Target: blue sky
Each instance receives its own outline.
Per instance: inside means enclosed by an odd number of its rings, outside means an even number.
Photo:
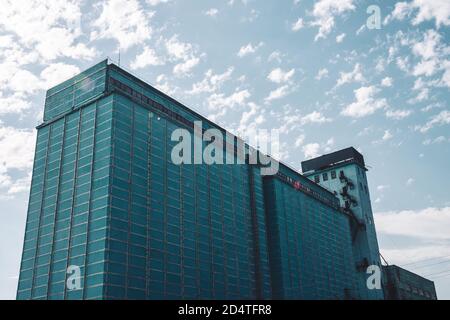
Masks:
[[[121,66],[235,133],[248,129],[278,129],[280,133],[280,157],[291,166],[299,169],[301,160],[353,145],[364,154],[369,169],[368,176],[381,251],[389,263],[403,265],[435,281],[439,298],[450,298],[450,111],[448,104],[450,83],[450,4],[447,0],[377,1],[346,0],[338,1],[275,0],[185,1],[168,0],[42,1],[0,0],[0,178],[0,298],[14,298],[22,244],[35,139],[35,127],[41,120],[46,89],[107,57],[117,61],[120,52]],[[366,25],[369,5],[379,5],[381,29],[369,29]]]

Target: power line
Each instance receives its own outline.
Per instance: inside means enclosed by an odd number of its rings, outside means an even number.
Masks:
[[[446,269],[448,270],[443,270],[439,272],[433,273],[426,275],[424,276],[426,277],[433,276],[445,273],[450,272],[450,269]]]
[[[437,279],[444,278],[450,276],[450,273],[448,273],[446,274],[441,275],[433,278]]]
[[[434,260],[445,258],[446,258],[450,257],[450,255],[445,255],[447,256],[442,256],[433,258],[429,258],[420,260],[417,261],[404,264],[403,264],[404,266],[416,264],[423,262]]]
[[[450,263],[450,260],[444,260],[446,261],[436,262],[438,263],[426,264],[421,266],[413,267],[415,269],[425,268],[428,267],[442,264],[446,263]]]
[[[440,257],[428,258],[415,261],[403,264],[400,265],[405,266],[416,264],[422,262],[427,262],[425,261],[440,259],[450,257],[450,253],[449,255],[442,256]],[[391,237],[391,236],[384,234],[383,236],[383,240],[387,240],[395,249],[400,250],[401,247],[397,245],[396,241],[394,241]],[[417,252],[415,253],[414,253],[408,257],[407,258],[408,260],[411,259],[415,258],[418,254],[418,252]],[[387,263],[387,261],[386,261],[383,256],[383,260]]]

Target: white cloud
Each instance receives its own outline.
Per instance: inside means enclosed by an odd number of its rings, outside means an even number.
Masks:
[[[397,2],[392,13],[387,16],[385,20],[385,24],[392,20],[403,20],[406,18],[411,16],[416,13],[415,17],[411,21],[412,25],[417,25],[426,21],[435,20],[436,27],[438,28],[442,25],[446,26],[450,25],[450,3],[446,0],[414,0],[410,2]]]
[[[361,87],[358,89],[354,90],[355,97],[356,101],[350,104],[343,109],[341,113],[342,115],[351,117],[358,118],[364,117],[372,114],[379,109],[384,108],[388,106],[385,98],[376,99],[374,96],[379,90],[373,86],[369,86],[367,87]]]
[[[254,45],[251,43],[248,44],[244,46],[242,46],[237,54],[237,56],[241,58],[254,53],[261,47],[263,46],[263,42],[261,42],[256,45]]]
[[[413,71],[413,75],[418,76],[422,75],[429,76],[433,75],[441,66],[440,57],[440,52],[442,49],[441,39],[441,35],[434,30],[429,30],[423,34],[423,41],[419,41],[413,42],[412,47],[412,52],[417,56],[422,58],[420,62],[415,66]]]
[[[432,116],[428,122],[425,125],[421,126],[416,126],[415,129],[423,133],[425,133],[431,129],[436,126],[450,124],[450,111],[444,110],[439,113],[439,114]]]
[[[302,148],[302,150],[304,154],[305,159],[314,158],[318,156],[319,156],[320,145],[317,143],[311,143],[304,145]]]
[[[166,64],[163,58],[158,56],[154,49],[153,49],[148,46],[144,46],[143,52],[136,56],[136,58],[132,61],[130,65],[131,69],[135,69],[144,68],[148,66],[158,66]]]
[[[387,64],[387,60],[382,57],[379,57],[377,63],[375,67],[375,71],[376,69],[377,73],[380,73],[384,72],[385,69]]]
[[[385,87],[389,87],[392,86],[393,80],[391,77],[386,77],[384,78],[383,78],[381,82],[381,86]]]
[[[234,108],[236,106],[243,106],[251,95],[249,91],[245,89],[246,90],[241,90],[235,92],[229,96],[224,96],[226,95],[222,94],[213,93],[207,100],[209,110],[215,110],[220,109],[225,110],[230,108]]]
[[[204,12],[205,15],[212,17],[216,17],[219,12],[220,11],[216,8],[211,8]]]
[[[271,81],[278,84],[288,82],[292,77],[295,73],[295,69],[292,69],[288,71],[283,71],[282,69],[278,68],[274,69],[269,73],[269,74],[267,78]]]
[[[353,0],[343,0],[339,1],[331,0],[321,0],[315,3],[312,14],[315,20],[310,24],[319,27],[319,30],[315,37],[315,41],[321,38],[326,38],[333,28],[335,24],[335,17],[345,13],[351,11],[355,10],[355,5],[353,4]]]
[[[167,3],[168,3],[172,0],[145,0],[147,1],[145,2],[151,6],[156,6],[160,4]]]
[[[409,102],[407,103],[414,104],[428,99],[429,95],[429,88],[422,88],[417,95],[417,96],[407,101]]]
[[[298,136],[296,140],[294,146],[295,144],[296,149],[297,148],[304,144],[305,138],[306,138],[304,134],[302,134]]]
[[[8,34],[0,36],[0,63],[2,71],[2,75],[0,75],[0,79],[4,77],[10,78],[8,74],[15,70],[21,66],[23,66],[35,63],[39,60],[43,63],[48,61],[39,55],[41,54],[34,48],[27,47],[25,44],[21,44],[16,38],[13,34]],[[2,27],[0,21],[0,29]],[[6,75],[4,74],[6,71]]]
[[[383,141],[389,140],[393,138],[393,136],[389,130],[385,130],[384,134],[382,138]]]
[[[429,76],[433,75],[437,69],[437,61],[435,60],[423,60],[417,64],[414,68],[413,73],[414,76],[421,76],[419,75]]]
[[[46,2],[37,0],[17,0],[13,1],[1,1],[0,6],[0,28],[16,37],[15,40],[20,46],[13,48],[14,53],[34,60],[38,57],[34,54],[24,53],[31,51],[40,55],[40,62],[46,62],[61,57],[70,57],[76,59],[91,59],[97,55],[96,50],[87,46],[80,37],[82,33],[80,24],[81,18],[80,2],[75,0]]]
[[[302,125],[301,120],[302,116],[298,108],[293,108],[289,105],[284,105],[282,108],[282,112],[275,111],[275,109],[271,109],[271,115],[276,117],[278,121],[280,121],[281,125],[278,129],[280,133],[288,135],[293,131],[300,129]]]
[[[377,191],[383,192],[381,191],[383,191],[390,188],[390,186],[388,185],[378,185],[377,187]]]
[[[392,20],[403,20],[411,14],[411,9],[410,5],[406,2],[397,2],[395,5],[394,10],[385,18],[384,23],[385,24],[389,23]]]
[[[177,76],[183,76],[189,74],[192,69],[200,62],[200,59],[197,57],[191,57],[183,62],[178,64],[174,66],[173,71],[173,73]]]
[[[13,91],[17,92],[32,93],[37,90],[40,89],[41,85],[39,79],[32,73],[27,70],[19,69],[9,80],[7,83],[7,87]]]
[[[439,28],[442,24],[446,26],[450,25],[450,5],[449,1],[443,0],[435,0],[431,1],[423,0],[414,0],[414,5],[419,11],[412,23],[416,25],[422,22],[430,20],[435,19],[436,26]]]
[[[135,0],[104,0],[101,5],[101,14],[92,24],[94,29],[90,35],[91,40],[102,39],[113,39],[117,41],[121,50],[126,50],[135,45],[150,39],[153,31],[150,22],[154,12],[144,10],[139,2]]]
[[[408,71],[410,67],[409,61],[409,57],[407,56],[405,57],[397,57],[396,60],[396,64],[399,69],[405,72],[409,72]]]
[[[413,263],[416,261],[423,261],[433,259],[437,259],[446,256],[450,255],[450,246],[443,244],[438,243],[434,244],[421,244],[419,238],[419,241],[415,241],[413,245],[409,247],[405,246],[400,247],[396,248],[381,248],[383,256],[387,259],[390,264],[396,264],[401,266],[403,264]],[[420,275],[421,274],[426,277],[426,274],[422,273],[428,269],[420,268],[420,264],[417,270],[415,269],[416,265],[407,265],[408,269]],[[384,238],[382,233],[379,238]]]
[[[253,133],[257,134],[257,127],[266,121],[265,115],[265,110],[253,102],[248,102],[248,106],[250,109],[243,112],[240,121],[239,126],[236,132],[244,136],[248,136],[249,133]],[[251,121],[252,117],[254,119]]]
[[[416,97],[412,98],[413,99],[408,100],[408,103],[412,104],[423,101],[428,99],[430,89],[428,88],[429,84],[428,82],[424,82],[420,76],[417,80],[416,78],[414,85],[412,89],[415,91],[419,91],[419,92]]]
[[[443,67],[445,71],[444,71],[443,75],[439,84],[442,86],[448,86],[446,87],[450,88],[450,60],[445,60],[443,63]]]
[[[450,230],[450,207],[446,207],[442,208],[428,208],[421,210],[413,211],[415,210],[394,211],[384,212],[375,214],[375,220],[378,232],[393,235],[415,237],[425,239],[431,239],[446,240],[450,239],[450,233],[447,231]]]
[[[336,83],[336,87],[342,86],[343,85],[347,83],[356,82],[361,82],[365,81],[365,79],[361,71],[361,66],[358,62],[354,67],[352,71],[350,72],[344,73],[346,72],[340,72],[340,77]]]
[[[291,29],[292,31],[296,32],[303,28],[304,27],[304,23],[302,18],[298,18],[298,20],[292,24]]]
[[[273,61],[277,61],[279,63],[283,62],[282,61],[282,56],[283,56],[281,52],[279,51],[274,51],[269,55],[268,60],[269,62]]]
[[[186,93],[192,94],[211,93],[217,91],[223,83],[231,79],[231,76],[234,70],[234,67],[229,67],[224,73],[220,74],[214,74],[212,69],[210,69],[206,72],[203,80],[192,85],[192,89]]]
[[[421,109],[422,112],[428,112],[434,109],[438,109],[443,107],[442,103],[438,103],[440,102],[436,103],[433,103],[426,106],[422,108]]]
[[[243,83],[247,80],[247,79],[246,75],[241,75],[237,80],[238,82]]]
[[[412,114],[412,110],[390,110],[392,109],[386,111],[386,117],[392,119],[396,120],[400,120],[405,118]]]
[[[193,68],[200,62],[200,58],[196,55],[196,51],[193,45],[189,43],[182,42],[178,40],[178,35],[174,35],[169,39],[165,41],[165,47],[172,61],[182,61],[175,65],[173,69],[173,73],[177,76],[183,76],[188,75]]]
[[[7,192],[8,195],[12,195],[25,192],[28,192],[30,187],[32,175],[30,170],[28,174],[24,177],[18,179],[12,182]]]
[[[14,39],[12,35],[1,35],[0,38],[0,48],[10,48],[14,47]]]
[[[43,88],[49,89],[50,88],[72,77],[80,72],[80,68],[76,67],[76,66],[58,62],[60,63],[53,63],[48,66],[41,72],[40,76],[43,81]]]
[[[450,140],[443,136],[439,136],[434,139],[427,139],[424,141],[423,142],[424,145],[438,144],[446,142],[450,142]]]
[[[318,111],[314,111],[306,115],[301,118],[301,123],[302,125],[312,123],[325,123],[330,122],[333,120],[330,118],[328,118],[323,115],[319,112]]]
[[[370,134],[373,130],[373,127],[369,126],[371,127],[366,127],[362,130],[359,132],[358,132],[357,136],[361,137],[362,136],[366,136]]]
[[[4,97],[3,98],[3,94],[0,90],[0,115],[5,114],[21,114],[25,111],[29,109],[32,105],[30,103],[22,93],[17,93],[17,92],[11,95]],[[1,120],[0,122],[0,126],[2,124]]]
[[[360,28],[359,27],[355,33],[357,35],[358,35],[363,32],[366,28],[366,24],[364,24],[366,23],[362,24]]]
[[[327,153],[332,151],[332,149],[335,143],[335,139],[333,137],[329,139],[328,139],[325,145],[324,151]]]
[[[255,9],[251,9],[248,15],[242,18],[241,21],[242,22],[252,23],[254,21],[259,17],[259,11]]]
[[[32,168],[32,161],[34,156],[35,134],[34,130],[19,129],[11,127],[0,126],[0,150],[3,150],[0,154],[0,167],[7,170],[12,169],[16,169],[20,170]]]
[[[169,84],[169,80],[166,75],[162,74],[160,74],[156,79],[157,83],[156,84],[156,88],[161,91],[169,95],[173,95],[172,96],[177,92],[179,88],[173,85]]]
[[[274,100],[279,99],[284,97],[290,93],[290,89],[289,85],[283,85],[276,89],[271,91],[269,94],[269,96],[265,98],[265,102],[267,103]]]
[[[336,37],[336,42],[339,43],[343,42],[344,39],[346,35],[347,34],[343,33],[337,36]]]
[[[18,129],[11,127],[0,126],[0,150],[2,151],[0,154],[0,194],[6,191],[7,194],[14,194],[26,190],[25,179],[27,180],[31,169],[33,160],[35,143],[35,130],[30,130]],[[18,171],[23,174],[22,177],[17,177],[17,174],[12,175],[11,171]],[[24,171],[26,175],[26,179],[23,175]]]
[[[329,71],[325,68],[323,68],[319,70],[315,78],[317,80],[321,80],[323,78],[328,77],[328,75]]]
[[[416,98],[410,99],[409,103],[415,103],[428,99],[429,87],[446,87],[450,88],[450,60],[447,58],[450,52],[450,48],[443,39],[443,35],[432,29],[430,29],[423,32],[420,38],[407,38],[403,36],[401,41],[402,45],[409,45],[414,56],[419,60],[413,64],[408,57],[397,57],[397,64],[400,69],[410,75],[418,77],[413,90],[420,90]],[[428,80],[423,81],[421,77],[430,77],[439,73],[442,72],[441,78]]]
[[[415,181],[415,179],[413,178],[408,178],[408,180],[406,182],[406,186],[411,186]]]
[[[193,50],[192,45],[188,43],[184,43],[178,40],[178,35],[173,35],[170,39],[166,40],[165,45],[167,51],[169,55],[177,60],[186,60]]]

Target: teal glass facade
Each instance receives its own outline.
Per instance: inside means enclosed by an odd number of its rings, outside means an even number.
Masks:
[[[18,298],[35,298],[76,299],[102,295],[102,288],[95,285],[103,282],[105,259],[106,237],[108,221],[109,183],[109,174],[111,158],[112,96],[88,105],[38,130],[37,144],[30,198],[18,294]],[[82,266],[84,291],[65,291],[67,275],[66,271],[69,265]]]
[[[384,288],[385,296],[387,300],[437,300],[436,289],[433,281],[429,280],[407,270],[395,265],[383,266],[383,273],[385,281]]]
[[[338,212],[334,209],[299,191],[278,179],[267,177],[265,192],[268,199],[268,207],[269,245],[272,256],[271,263],[273,290],[274,298],[279,299],[339,299],[357,298],[356,281],[353,267],[352,246],[348,217]]]
[[[172,132],[181,127],[193,132],[193,121],[203,121],[203,129],[214,128],[224,130],[116,66],[105,61],[48,91],[46,99],[43,124],[39,125],[17,299],[343,299],[360,297],[351,246],[351,217],[341,210],[338,199],[330,192],[281,164],[279,174],[263,177],[257,165],[240,164],[228,165],[175,165],[171,160],[171,150],[178,142],[170,140]],[[71,275],[67,272],[69,266],[79,266],[81,287],[73,290],[66,285]],[[235,149],[226,149],[234,159],[243,158]]]

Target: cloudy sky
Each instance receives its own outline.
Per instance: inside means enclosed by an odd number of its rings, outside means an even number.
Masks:
[[[364,154],[369,168],[368,176],[382,255],[392,264],[400,264],[435,281],[439,298],[450,298],[450,109],[448,105],[450,81],[450,2],[446,0],[379,1],[339,0],[244,0],[210,1],[142,0],[66,1],[0,0],[0,298],[14,298],[25,223],[27,202],[35,139],[35,127],[41,120],[46,89],[107,57],[117,61],[120,53],[121,66],[235,133],[248,129],[278,129],[280,133],[280,158],[297,169],[301,160],[353,145]],[[380,29],[367,28],[367,8],[374,4],[380,7]]]

